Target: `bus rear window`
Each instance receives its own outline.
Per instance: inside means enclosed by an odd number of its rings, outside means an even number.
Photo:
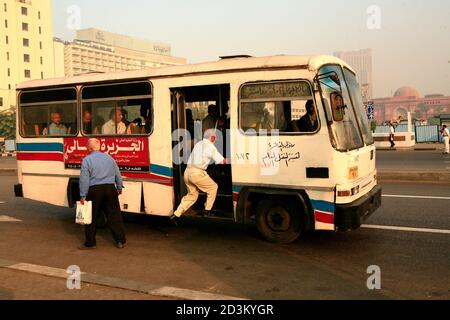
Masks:
[[[77,93],[75,88],[65,88],[61,89],[32,91],[27,91],[21,92],[19,100],[20,106],[20,132],[23,137],[39,137],[43,136],[52,137],[56,137],[73,136],[77,134]]]
[[[103,135],[107,136],[124,135],[147,135],[151,133],[153,128],[152,91],[150,82],[137,82],[133,83],[113,84],[84,87],[82,93],[82,130],[85,135]]]
[[[313,99],[311,87],[309,83],[305,81],[289,81],[285,82],[277,82],[250,84],[245,85],[241,88],[240,97],[240,128],[247,133],[255,133],[276,131],[282,133],[313,133],[318,131],[319,127],[319,121],[317,115],[317,110]]]

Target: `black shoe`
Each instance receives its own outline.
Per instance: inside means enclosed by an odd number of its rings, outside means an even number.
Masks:
[[[210,210],[204,210],[202,214],[202,217],[207,218],[207,217],[211,217],[212,215],[212,211]]]
[[[181,219],[174,214],[171,217],[170,215],[170,219],[173,224],[178,227],[179,225],[179,221]]]
[[[121,249],[122,249],[126,247],[126,243],[122,242],[116,242],[116,245],[115,243],[116,248]]]
[[[87,246],[84,244],[83,244],[77,248],[80,250],[93,250],[97,248],[94,244],[94,246]]]

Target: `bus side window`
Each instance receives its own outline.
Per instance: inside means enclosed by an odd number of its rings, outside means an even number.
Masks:
[[[308,82],[304,81],[288,81],[281,82],[254,84],[244,85],[241,90],[240,99],[240,128],[245,131],[250,130],[263,131],[277,131],[281,133],[300,133],[315,132],[318,128],[316,113],[311,115],[311,119],[312,123],[306,131],[303,126],[299,126],[300,119],[307,114],[306,105],[313,103],[314,110],[317,110],[313,102],[312,91]]]
[[[102,85],[94,85],[83,88],[82,99],[83,99],[82,106],[84,120],[83,133],[87,135],[98,134],[107,136],[138,135],[146,135],[151,133],[153,121],[151,87],[150,83],[146,82],[134,82],[130,83],[125,83]]]
[[[42,90],[36,91],[26,91],[20,92],[19,99],[19,122],[21,125],[20,132],[23,137],[38,137],[42,136],[61,137],[75,135],[77,131],[77,93],[76,88],[68,87],[66,88],[47,89],[43,94]]]

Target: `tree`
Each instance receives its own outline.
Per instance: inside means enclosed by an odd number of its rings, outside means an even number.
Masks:
[[[419,103],[415,110],[415,117],[422,119],[424,119],[428,118],[429,107],[427,104],[423,103]]]
[[[370,125],[371,129],[372,132],[375,133],[377,126],[377,122],[375,121],[371,121]]]
[[[15,139],[16,133],[16,114],[15,110],[10,109],[0,112],[0,137],[2,137],[9,140],[10,139]]]

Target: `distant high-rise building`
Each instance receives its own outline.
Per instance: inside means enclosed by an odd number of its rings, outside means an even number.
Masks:
[[[353,68],[356,73],[357,79],[361,87],[363,97],[365,101],[370,101],[373,97],[373,73],[372,50],[370,49],[365,49],[357,51],[335,52],[334,56],[343,60],[347,63]]]
[[[2,0],[0,6],[0,109],[2,109],[16,106],[16,93],[15,89],[17,84],[28,80],[54,77],[54,59],[51,0]]]
[[[76,39],[72,42],[64,42],[64,54],[65,76],[71,76],[95,72],[109,72],[133,70],[174,65],[179,65],[186,64],[186,59],[171,56],[171,49],[170,45],[162,43],[149,41],[99,30],[95,29],[84,29],[77,32]],[[57,43],[61,43],[61,40],[55,38],[55,50],[58,50],[58,55],[61,56],[61,50]]]

